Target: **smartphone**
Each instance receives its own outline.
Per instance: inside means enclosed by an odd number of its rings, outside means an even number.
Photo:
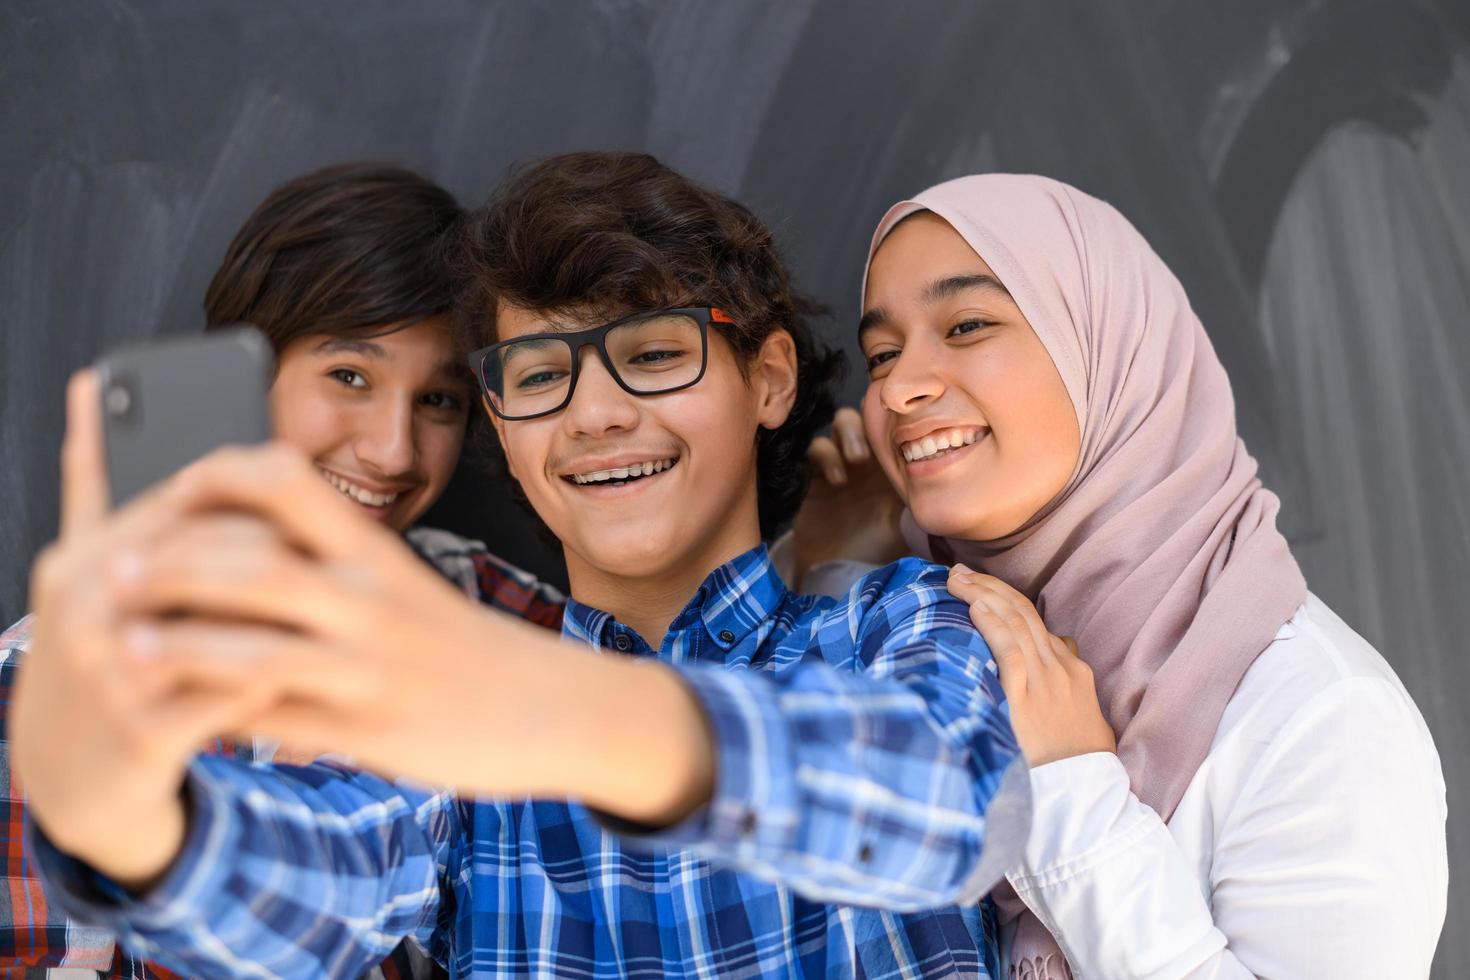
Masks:
[[[186,337],[172,337],[115,350],[96,363],[112,506],[122,505],[139,493],[216,448],[230,444],[251,444],[268,440],[271,434],[267,394],[275,371],[271,345],[257,329],[244,325]]]

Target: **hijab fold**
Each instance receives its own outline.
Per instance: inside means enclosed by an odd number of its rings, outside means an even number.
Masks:
[[[1306,583],[1275,523],[1280,500],[1260,484],[1257,465],[1236,433],[1234,404],[1227,377],[1179,282],[1128,221],[1109,205],[1060,182],[1032,175],[989,174],[949,180],[891,208],[875,231],[868,259],[899,220],[925,209],[953,226],[1006,286],[1056,364],[1077,415],[1082,442],[1078,466],[1060,494],[1020,529],[999,541],[931,539],[905,514],[904,533],[915,550],[996,576],[1032,599],[1052,633],[1074,636],[1095,677],[1103,713],[1118,736],[1118,752],[1136,795],[1168,821],[1209,749],[1224,709],[1244,674],[1306,598]],[[996,893],[1004,921],[1019,917],[1010,975],[1049,980],[1071,976],[1057,943],[1005,884]]]

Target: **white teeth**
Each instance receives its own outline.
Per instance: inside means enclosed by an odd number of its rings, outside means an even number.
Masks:
[[[667,458],[660,460],[646,461],[625,466],[571,475],[572,481],[579,485],[613,481],[652,475],[665,470],[673,466],[676,458]]]
[[[899,448],[901,453],[906,461],[912,462],[932,457],[947,450],[973,444],[979,439],[982,430],[975,428],[957,428],[932,434],[917,440],[901,444]]]
[[[394,501],[399,496],[398,492],[385,494],[372,492],[353,483],[332,472],[324,470],[320,470],[327,482],[344,494],[355,500],[368,506],[381,507],[386,506]]]

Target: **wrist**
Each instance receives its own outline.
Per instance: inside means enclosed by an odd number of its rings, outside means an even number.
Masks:
[[[590,704],[575,713],[577,733],[571,741],[578,749],[569,755],[572,795],[594,807],[630,821],[658,828],[676,824],[710,800],[714,787],[715,753],[711,731],[696,697],[675,671],[658,662],[596,657],[597,665],[604,667],[588,690]]]
[[[115,816],[102,831],[94,834],[68,836],[54,834],[45,825],[41,825],[57,848],[81,861],[131,893],[140,894],[148,891],[165,876],[181,852],[188,828],[188,812],[184,793],[180,792],[158,807],[130,814],[119,819]]]

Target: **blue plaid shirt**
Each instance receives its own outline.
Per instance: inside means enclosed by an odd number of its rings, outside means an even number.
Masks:
[[[411,932],[458,977],[546,975],[582,977],[994,976],[997,971],[990,918],[980,899],[1020,854],[1029,821],[1029,789],[993,662],[939,567],[908,558],[864,577],[843,600],[790,594],[760,546],[713,572],[673,623],[658,652],[606,613],[570,602],[562,631],[569,640],[670,663],[700,699],[714,734],[718,773],[712,802],[680,826],[649,834],[569,802],[469,800],[319,763],[306,767],[266,766],[201,756],[188,775],[193,808],[188,840],[174,868],[151,894],[134,901],[52,847],[30,826],[28,844],[55,894],[73,916],[114,929],[133,950],[200,976],[350,976],[384,955]]]

